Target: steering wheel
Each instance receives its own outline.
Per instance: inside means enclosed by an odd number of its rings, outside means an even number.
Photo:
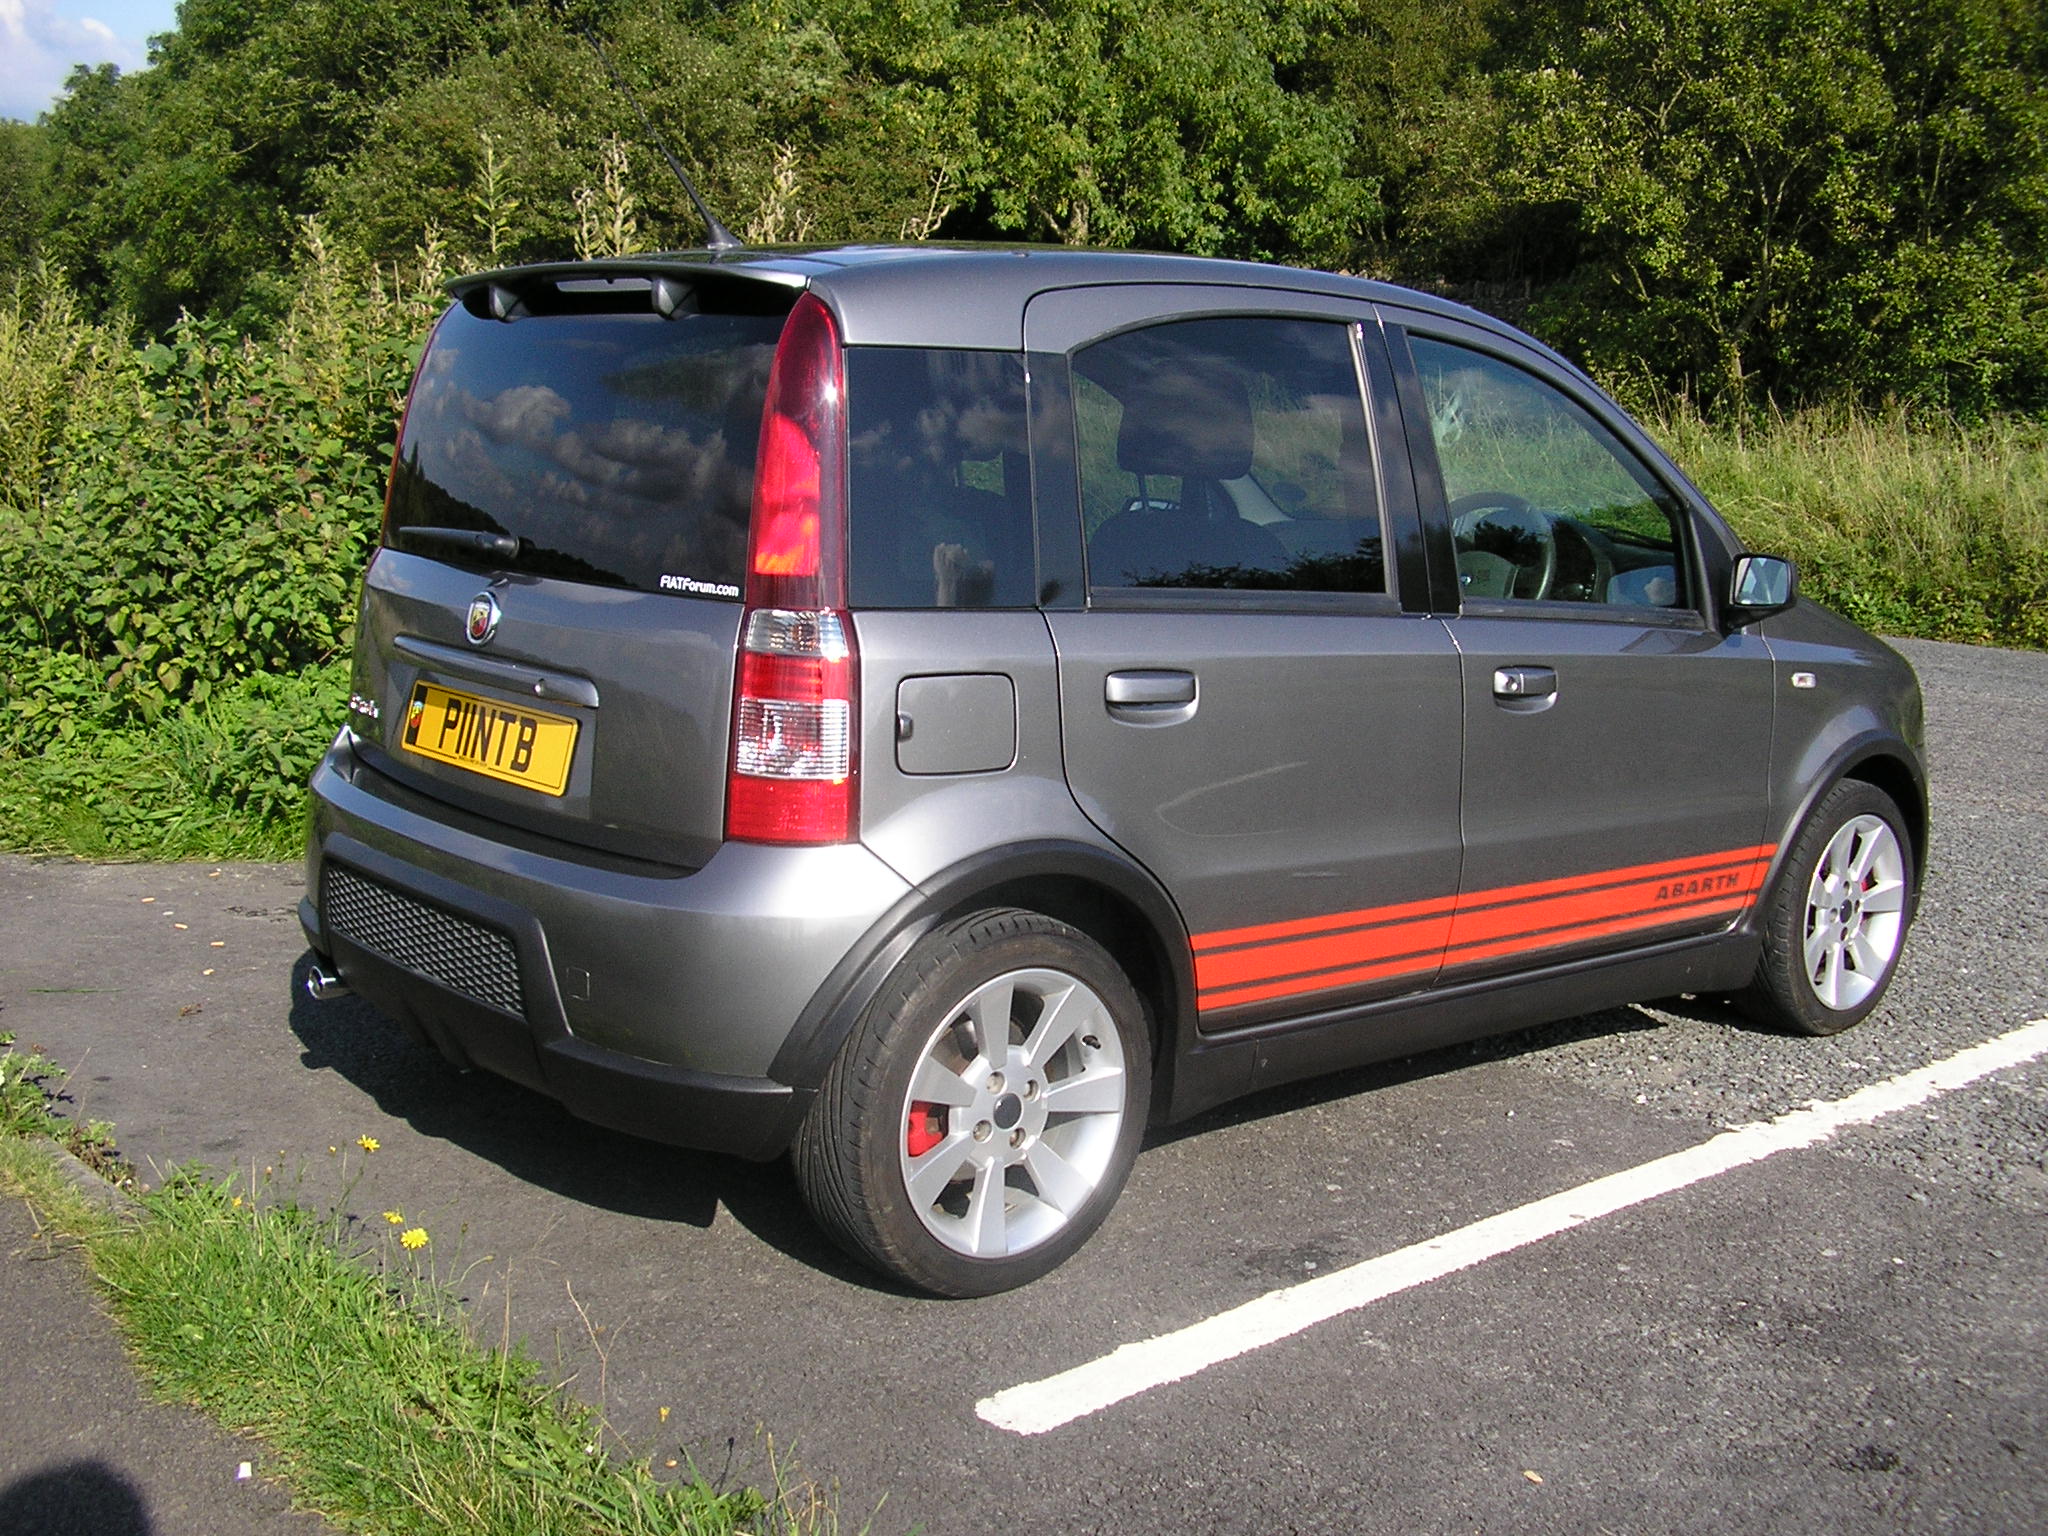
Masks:
[[[1522,497],[1502,490],[1481,490],[1458,497],[1449,503],[1455,542],[1460,551],[1477,551],[1505,558],[1516,567],[1513,596],[1533,600],[1546,598],[1554,584],[1558,565],[1557,540],[1553,521]]]

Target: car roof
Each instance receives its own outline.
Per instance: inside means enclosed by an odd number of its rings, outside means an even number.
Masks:
[[[1031,298],[1047,291],[1114,284],[1176,284],[1313,293],[1427,311],[1525,342],[1529,340],[1497,320],[1448,300],[1385,282],[1283,265],[1161,253],[1035,245],[907,243],[685,250],[575,263],[547,263],[476,274],[449,284],[457,294],[489,281],[599,272],[630,274],[719,272],[814,290],[832,305],[849,345],[912,345],[1015,350],[1022,346],[1022,315]]]

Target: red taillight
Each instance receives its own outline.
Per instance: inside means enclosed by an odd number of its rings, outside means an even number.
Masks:
[[[772,363],[756,465],[748,566],[748,602],[751,607],[814,610],[843,608],[845,410],[840,346],[830,311],[812,294],[800,297],[786,322]]]
[[[728,838],[786,844],[841,843],[856,835],[856,658],[844,601],[845,518],[844,487],[845,418],[840,347],[829,310],[808,293],[794,307],[779,340],[770,376],[755,476],[746,595],[736,679],[726,824]]]
[[[750,573],[762,577],[801,578],[818,576],[821,562],[819,511],[822,490],[819,457],[814,440],[790,417],[771,411],[766,418],[757,464]]]
[[[777,843],[829,843],[849,840],[854,834],[855,754],[854,655],[842,614],[831,612],[762,609],[749,612],[743,628],[733,724],[733,751],[727,801],[727,837]]]

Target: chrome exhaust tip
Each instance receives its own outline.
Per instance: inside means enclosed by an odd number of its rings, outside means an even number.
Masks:
[[[306,979],[305,988],[308,996],[315,1001],[325,1001],[351,995],[352,989],[338,972],[330,972],[316,962],[309,969]]]

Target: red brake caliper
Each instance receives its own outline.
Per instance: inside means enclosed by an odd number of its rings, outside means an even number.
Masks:
[[[906,1151],[912,1157],[921,1156],[940,1143],[946,1134],[946,1111],[944,1106],[930,1101],[911,1101],[906,1128]]]

